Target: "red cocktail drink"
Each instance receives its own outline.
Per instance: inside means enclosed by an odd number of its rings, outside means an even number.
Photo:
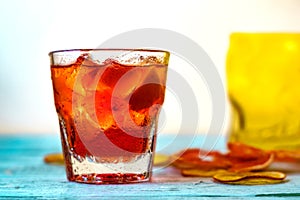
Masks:
[[[164,51],[148,50],[111,50],[97,49],[95,50],[75,50],[51,52],[51,72],[56,110],[58,114],[61,132],[62,143],[66,165],[67,176],[70,181],[89,183],[125,183],[146,181],[150,179],[156,136],[158,116],[164,100],[167,68],[169,53]]]

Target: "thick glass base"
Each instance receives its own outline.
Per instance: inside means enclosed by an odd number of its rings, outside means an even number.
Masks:
[[[150,180],[150,176],[149,173],[141,174],[126,174],[116,173],[114,174],[88,174],[76,175],[72,177],[68,180],[70,181],[79,182],[77,183],[96,184],[123,184],[134,183],[145,182]]]
[[[69,161],[66,162],[67,177],[69,181],[91,184],[115,184],[136,183],[149,181],[151,176],[152,157],[153,157],[151,152],[141,154],[128,158],[120,157],[113,159],[110,158],[109,160],[101,158],[93,157],[89,156],[84,158],[72,155]]]

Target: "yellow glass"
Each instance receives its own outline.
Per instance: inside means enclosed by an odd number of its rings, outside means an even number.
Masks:
[[[230,37],[230,43],[227,58],[226,69],[228,93],[232,110],[232,116],[231,127],[229,133],[229,141],[236,142],[240,142],[264,149],[271,150],[300,150],[300,33],[233,33]]]

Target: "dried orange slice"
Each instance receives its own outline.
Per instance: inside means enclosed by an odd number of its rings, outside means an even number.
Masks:
[[[194,148],[188,148],[190,149],[186,149],[179,152],[173,155],[174,160],[175,159],[179,159],[187,161],[190,160],[194,160],[200,156],[202,154],[206,154],[206,151],[200,150],[202,149]]]
[[[51,153],[53,154],[49,154],[45,155],[44,160],[45,163],[49,164],[60,165],[64,165],[64,158],[62,154],[60,153]]]
[[[278,171],[263,171],[259,172],[247,172],[250,173],[250,176],[255,177],[263,177],[273,179],[282,180],[286,178],[286,174]]]
[[[179,169],[188,169],[195,168],[196,166],[196,165],[190,162],[186,162],[185,160],[181,159],[176,159],[178,160],[174,160],[171,164],[173,166]]]
[[[213,176],[214,180],[216,180],[222,182],[230,182],[242,180],[242,179],[247,178],[247,175],[242,173],[234,173],[226,172],[224,173],[219,173]]]
[[[197,158],[187,160],[183,158],[180,158],[174,161],[174,162],[171,164],[177,168],[182,169],[193,169],[191,168],[198,169],[207,170],[220,169],[224,169],[228,168],[228,166],[227,162],[219,162],[216,160],[209,161],[200,159],[201,158],[195,157]]]
[[[214,179],[223,182],[229,182],[238,181],[247,178],[266,178],[271,179],[282,180],[286,178],[286,176],[284,173],[275,171],[264,171],[260,172],[239,172],[241,173],[227,172],[219,173],[213,176]]]
[[[154,165],[157,166],[161,166],[169,164],[169,162],[170,156],[162,154],[158,154],[156,153],[154,157]]]
[[[212,177],[217,174],[226,172],[227,171],[223,169],[209,170],[193,169],[183,169],[182,171],[181,169],[181,174],[184,176],[202,177]]]
[[[227,155],[228,160],[230,160],[232,166],[229,169],[229,171],[240,172],[244,171],[248,171],[261,170],[266,168],[273,162],[274,158],[274,154],[271,152],[267,152],[263,150],[253,147],[240,143],[228,143],[228,149],[230,150],[228,154]]]
[[[280,162],[300,162],[300,151],[298,150],[293,151],[291,150],[292,151],[280,150],[273,150],[275,151],[270,151],[275,155],[274,160]]]
[[[284,173],[275,171],[264,171],[260,172],[247,172],[239,173],[227,172],[219,173],[213,176],[214,180],[218,182],[229,184],[253,185],[270,184],[285,182],[286,175]]]
[[[269,165],[273,162],[274,156],[273,154],[266,154],[266,155],[259,157],[255,158],[257,159],[241,160],[232,160],[232,167],[229,168],[229,171],[238,172],[253,171],[266,169]]]
[[[205,170],[228,169],[229,171],[238,172],[260,170],[267,168],[272,162],[274,157],[272,153],[268,152],[252,147],[239,143],[230,143],[229,146],[230,151],[226,155],[216,151],[207,152],[203,150],[199,149],[188,149],[177,154],[178,158],[171,164],[176,167],[180,169],[190,169]],[[200,155],[205,155],[207,156],[200,157]]]
[[[243,160],[243,159],[247,160],[252,159],[256,159],[256,158],[264,156],[271,153],[269,153],[265,151],[242,143],[236,142],[230,142],[229,144],[228,142],[228,147],[229,151],[228,156],[234,158],[238,158]]]
[[[221,153],[214,151],[208,152],[200,149],[196,149],[192,148],[194,149],[187,149],[176,154],[172,156],[172,160],[174,160],[175,161],[171,164],[177,168],[182,169],[194,169],[209,170],[220,169],[224,169],[229,168],[230,164],[226,158]]]
[[[217,182],[225,184],[238,185],[260,185],[275,184],[284,183],[288,181],[286,180],[281,180],[265,178],[246,178],[248,179],[244,179],[237,181],[229,182],[231,181],[226,182],[222,182],[218,181]]]

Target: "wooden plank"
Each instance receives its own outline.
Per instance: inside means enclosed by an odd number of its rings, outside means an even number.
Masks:
[[[212,182],[209,178],[188,178],[166,177],[161,178],[162,174],[156,173],[152,182],[150,183],[122,185],[92,185],[73,183],[67,182],[63,176],[64,174],[62,170],[57,169],[48,171],[49,175],[46,175],[44,169],[40,170],[35,170],[36,174],[34,175],[26,175],[22,177],[14,178],[11,177],[1,178],[1,182],[0,189],[2,197],[21,197],[25,196],[34,197],[57,198],[62,197],[142,197],[146,196],[157,197],[163,196],[174,197],[182,196],[193,197],[236,197],[275,196],[299,196],[299,185],[294,183],[299,183],[299,175],[290,177],[291,181],[285,184],[256,186],[241,186],[223,185]],[[18,176],[25,173],[23,172],[15,175]],[[165,174],[167,172],[163,170],[161,173]]]
[[[288,175],[289,182],[283,184],[256,186],[248,186],[226,185],[215,183],[209,178],[196,178],[182,177],[174,168],[155,168],[152,181],[148,183],[136,184],[114,185],[91,185],[68,182],[65,177],[64,167],[47,165],[43,163],[43,156],[47,153],[56,152],[60,150],[60,142],[58,136],[52,136],[30,137],[26,136],[22,137],[0,137],[0,157],[2,158],[0,164],[0,199],[13,198],[17,199],[62,198],[87,199],[103,197],[105,199],[123,198],[140,199],[154,198],[163,199],[183,199],[189,197],[205,197],[210,198],[221,197],[225,199],[235,197],[241,199],[251,197],[255,197],[258,199],[264,199],[278,197],[290,197],[294,198],[300,196],[300,173],[292,173]],[[178,146],[174,146],[174,150],[178,150]],[[170,139],[166,136],[168,142]],[[162,143],[167,142],[161,140]]]

